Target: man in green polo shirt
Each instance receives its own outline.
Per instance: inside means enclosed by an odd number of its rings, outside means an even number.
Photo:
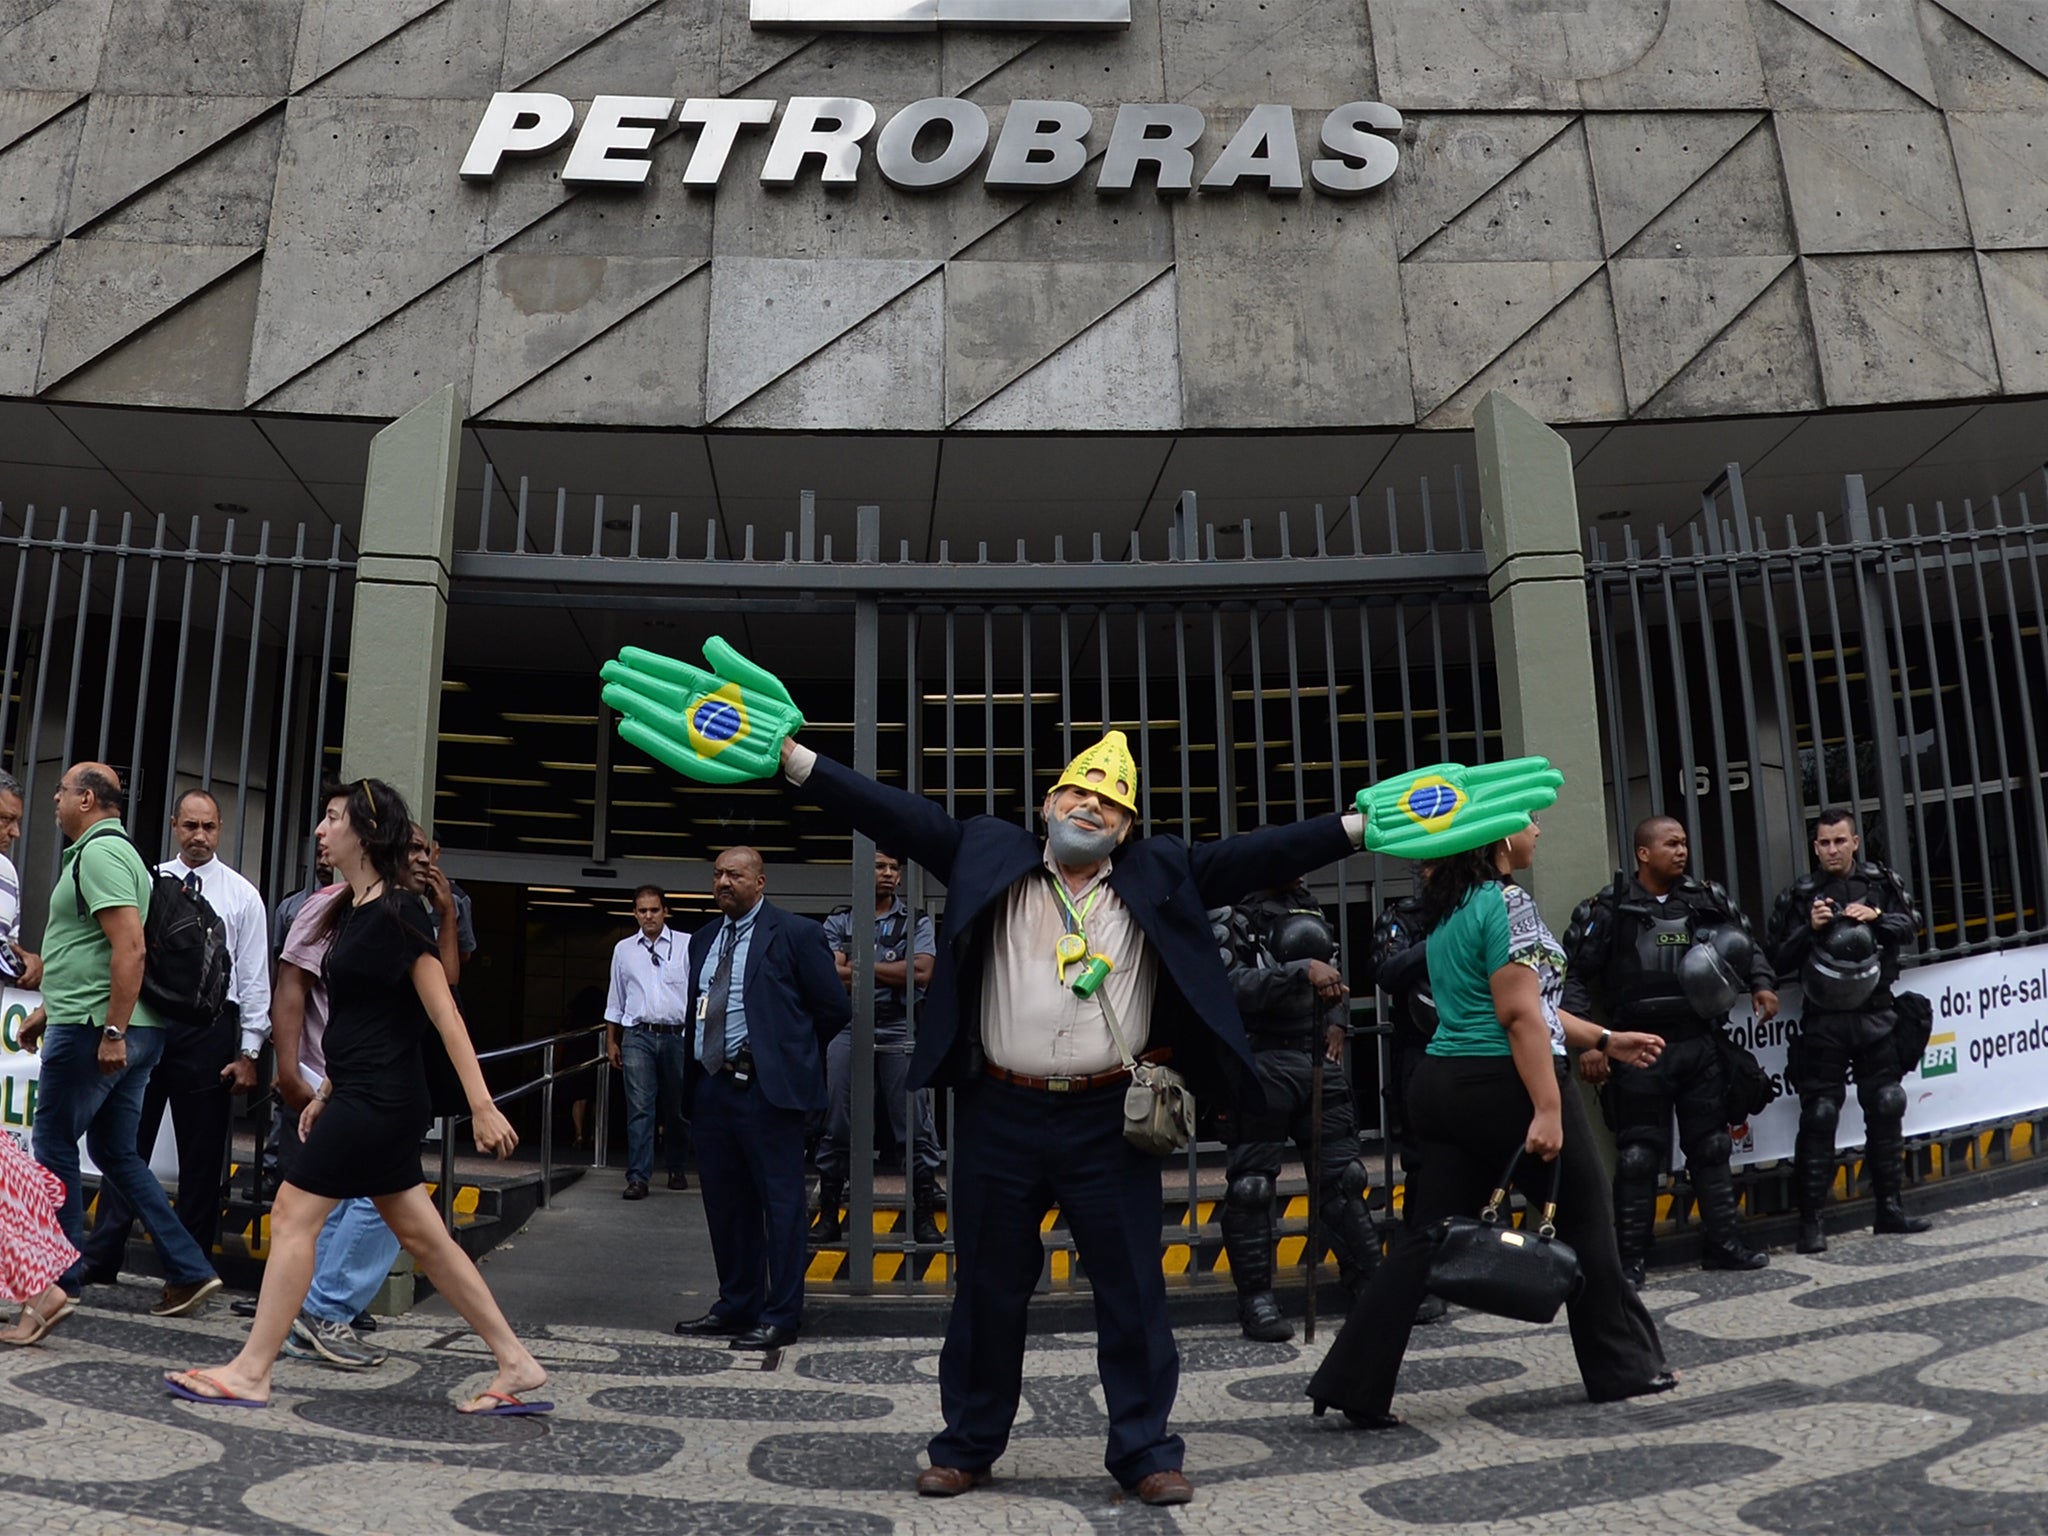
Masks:
[[[165,1039],[159,1021],[140,1000],[153,876],[126,836],[120,821],[123,793],[118,774],[102,763],[79,763],[66,771],[55,795],[57,825],[68,841],[52,893],[44,941],[42,991],[47,1024],[24,1027],[21,1041],[42,1055],[32,1136],[35,1158],[62,1179],[66,1195],[59,1216],[74,1248],[84,1241],[79,1139],[83,1137],[105,1183],[117,1190],[143,1222],[166,1268],[167,1283],[153,1316],[186,1316],[222,1285],[206,1254],[186,1231],[136,1145],[143,1095]],[[72,1297],[80,1290],[80,1267],[76,1263],[60,1282]]]

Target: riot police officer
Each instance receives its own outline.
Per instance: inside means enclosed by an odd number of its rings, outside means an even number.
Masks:
[[[1428,976],[1426,931],[1423,925],[1421,887],[1432,865],[1425,861],[1418,865],[1416,891],[1386,904],[1376,923],[1366,961],[1370,981],[1388,998],[1389,1047],[1387,1072],[1382,1092],[1388,1134],[1400,1156],[1404,1176],[1412,1177],[1421,1163],[1422,1149],[1409,1130],[1407,1103],[1408,1089],[1438,1024]],[[1419,1304],[1414,1320],[1418,1325],[1438,1322],[1448,1309],[1442,1298],[1431,1293]]]
[[[1568,962],[1563,1007],[1587,1017],[1598,995],[1613,1029],[1652,1031],[1668,1042],[1660,1058],[1648,1068],[1611,1063],[1598,1051],[1586,1052],[1581,1064],[1587,1078],[1605,1083],[1604,1100],[1617,1143],[1614,1197],[1618,1249],[1630,1280],[1641,1284],[1651,1243],[1657,1182],[1666,1158],[1673,1110],[1706,1238],[1701,1261],[1705,1269],[1751,1270],[1766,1266],[1769,1257],[1741,1242],[1730,1163],[1732,1148],[1723,1101],[1727,1088],[1718,1036],[1745,980],[1758,1018],[1767,1021],[1779,1010],[1771,967],[1752,942],[1748,921],[1719,884],[1688,875],[1689,834],[1673,817],[1655,816],[1640,822],[1634,832],[1636,868],[1578,906],[1564,942]]]
[[[1268,1110],[1245,1118],[1227,1162],[1227,1189],[1221,1223],[1245,1337],[1266,1342],[1283,1342],[1293,1334],[1273,1294],[1275,1193],[1286,1140],[1291,1138],[1307,1163],[1318,1111],[1321,1117],[1320,1164],[1317,1170],[1320,1234],[1310,1235],[1336,1252],[1344,1282],[1355,1289],[1379,1260],[1379,1237],[1363,1200],[1368,1178],[1357,1140],[1355,1104],[1342,1062],[1348,991],[1336,966],[1335,930],[1302,883],[1289,889],[1261,893],[1214,917],[1219,943],[1253,1052]],[[1313,1096],[1318,1052],[1322,1057],[1320,1112]]]
[[[1916,940],[1920,920],[1913,901],[1896,872],[1859,857],[1860,843],[1850,811],[1829,807],[1818,818],[1813,846],[1817,867],[1780,892],[1767,933],[1772,957],[1780,974],[1800,976],[1806,1004],[1788,1059],[1788,1081],[1801,1100],[1795,1159],[1801,1253],[1823,1253],[1827,1247],[1820,1214],[1834,1179],[1837,1121],[1852,1071],[1866,1126],[1866,1163],[1875,1197],[1874,1230],[1882,1234],[1927,1231],[1928,1220],[1907,1216],[1902,1205],[1904,1089],[1896,1032],[1900,1023],[1894,993],[1901,951]]]

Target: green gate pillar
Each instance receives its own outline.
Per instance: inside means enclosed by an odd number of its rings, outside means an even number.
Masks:
[[[1543,754],[1566,775],[1556,807],[1544,813],[1538,862],[1525,879],[1548,922],[1561,938],[1573,906],[1605,885],[1615,866],[1610,856],[1585,570],[1570,447],[1557,433],[1499,390],[1485,395],[1475,412],[1483,544],[1489,567],[1489,592],[1506,755]]]
[[[423,826],[433,827],[443,657],[464,400],[451,383],[378,433],[371,444],[359,544],[342,749],[343,778],[378,777],[397,785]]]

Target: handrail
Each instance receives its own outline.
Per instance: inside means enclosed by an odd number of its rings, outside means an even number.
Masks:
[[[595,1035],[602,1041],[607,1026],[601,1024],[478,1053],[479,1063],[505,1059],[536,1049],[542,1052],[541,1076],[492,1095],[493,1105],[504,1106],[539,1090],[542,1095],[540,1207],[546,1209],[552,1205],[554,1086],[558,1080],[594,1069],[599,1158],[606,1127],[605,1102],[608,1090],[608,1057],[602,1046],[593,1059],[557,1071],[555,1064],[557,1045]],[[464,1114],[438,1117],[442,1160],[436,1198],[447,1231],[454,1233],[454,1131],[462,1121],[473,1117]]]

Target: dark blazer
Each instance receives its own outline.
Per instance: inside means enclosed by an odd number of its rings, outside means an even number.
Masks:
[[[1109,886],[1128,907],[1158,961],[1158,989],[1148,1035],[1151,1047],[1172,1047],[1175,1066],[1208,1105],[1264,1106],[1247,1041],[1206,911],[1232,905],[1252,890],[1287,886],[1304,873],[1356,851],[1337,814],[1191,846],[1170,834],[1128,839],[1115,853]],[[882,785],[820,756],[800,792],[823,810],[926,869],[946,885],[945,937],[918,1024],[910,1077],[914,1087],[966,1081],[980,1068],[980,1003],[983,967],[1002,895],[1020,878],[1035,877],[1043,864],[1043,842],[1020,826],[984,815],[955,820],[925,798]]]
[[[828,1105],[822,1046],[851,1022],[851,1003],[819,923],[762,901],[748,947],[743,987],[749,1043],[754,1059],[758,1091],[772,1104],[790,1110],[820,1110]],[[701,1073],[696,1062],[694,1024],[704,964],[725,926],[723,917],[693,933],[689,945],[691,1058],[685,1086],[686,1102],[692,1102]]]

